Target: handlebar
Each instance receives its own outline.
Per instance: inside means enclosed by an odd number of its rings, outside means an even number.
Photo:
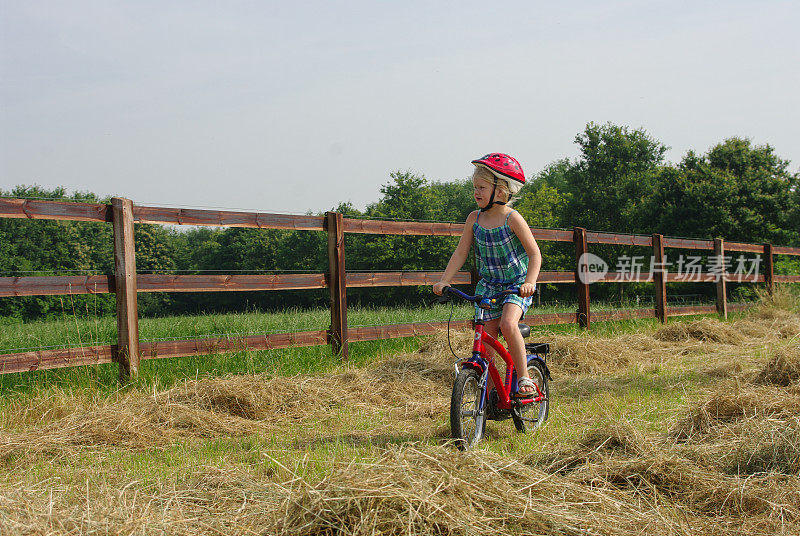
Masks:
[[[479,295],[472,296],[462,292],[459,290],[449,286],[443,288],[443,293],[438,299],[439,303],[445,303],[451,300],[451,296],[456,296],[470,302],[476,303],[481,308],[488,309],[500,299],[508,295],[519,293],[519,289],[513,290],[506,290],[494,295],[486,297]]]

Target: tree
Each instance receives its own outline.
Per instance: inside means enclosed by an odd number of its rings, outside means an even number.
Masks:
[[[627,127],[610,124],[600,126],[590,122],[582,133],[576,136],[575,141],[580,147],[581,155],[577,161],[567,166],[562,163],[564,188],[570,196],[564,215],[571,226],[580,226],[598,230],[622,232],[635,232],[646,222],[642,218],[640,207],[652,192],[654,184],[653,175],[662,164],[667,147],[654,139],[641,129],[631,130]]]
[[[103,223],[63,221],[50,221],[0,218],[0,276],[68,275],[98,273],[113,274],[113,239],[110,225]],[[0,299],[0,315],[24,319],[40,318],[63,314],[63,298],[56,296],[32,296],[28,297],[12,297]],[[23,198],[40,198],[67,201],[100,202],[93,193],[78,192],[68,195],[65,189],[60,187],[49,190],[36,186],[17,186],[9,192],[0,191],[0,195]],[[70,297],[70,311],[74,305],[77,312],[86,311],[86,306],[90,301],[92,310],[96,309],[102,313],[113,311],[114,298],[110,295]]]
[[[541,228],[554,228],[563,226],[563,215],[570,200],[570,194],[562,192],[543,181],[538,181],[526,188],[525,195],[514,204],[514,208],[523,216],[530,226]]]
[[[739,138],[730,138],[710,149],[707,154],[700,156],[690,150],[677,167],[664,170],[658,175],[648,211],[659,232],[680,236],[707,238],[722,237],[732,241],[763,242],[787,244],[797,240],[799,231],[796,216],[798,176],[788,173],[788,162],[777,157],[770,145],[753,146],[750,140]]]

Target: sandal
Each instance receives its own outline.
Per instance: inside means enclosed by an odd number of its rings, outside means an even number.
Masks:
[[[536,384],[528,377],[523,377],[518,379],[517,388],[518,386],[518,391],[512,394],[512,399],[529,399],[533,398],[537,396],[537,391]],[[529,387],[533,390],[526,392],[521,392],[519,389],[523,387]]]

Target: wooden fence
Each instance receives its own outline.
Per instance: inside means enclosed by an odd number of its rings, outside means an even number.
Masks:
[[[443,327],[445,322],[431,322],[347,328],[347,288],[389,286],[431,285],[439,280],[443,272],[398,272],[346,273],[344,235],[351,233],[389,235],[460,236],[464,224],[351,219],[333,211],[319,216],[135,206],[129,199],[113,198],[111,205],[17,199],[0,199],[0,217],[111,223],[114,232],[115,276],[0,277],[0,297],[108,293],[116,294],[118,335],[117,344],[0,354],[0,374],[83,365],[118,362],[122,382],[137,374],[140,360],[240,351],[331,344],[334,352],[347,359],[349,342],[427,334]],[[729,305],[726,300],[726,283],[733,280],[765,284],[770,293],[776,282],[800,282],[800,275],[774,275],[773,260],[775,255],[800,255],[800,247],[703,240],[595,232],[576,227],[573,231],[533,228],[533,236],[539,241],[573,242],[577,258],[574,272],[540,272],[538,283],[575,284],[579,293],[576,313],[532,314],[523,319],[530,325],[577,323],[587,329],[592,321],[654,317],[665,323],[669,316],[717,313],[723,316],[744,305]],[[241,275],[171,275],[137,274],[133,230],[135,224],[167,224],[301,230],[328,233],[328,273]],[[139,342],[137,292],[192,292],[315,289],[328,287],[331,295],[331,324],[328,330],[248,336],[150,342]],[[764,271],[741,279],[710,273],[690,274],[693,281],[714,282],[717,298],[716,306],[667,306],[666,283],[689,280],[686,274],[660,271],[637,274],[605,273],[598,282],[654,282],[656,299],[654,308],[591,312],[589,284],[578,275],[587,271],[585,256],[589,244],[631,245],[651,248],[655,263],[664,262],[666,248],[705,250],[721,257],[727,252],[745,252],[763,255]],[[474,284],[475,273],[459,272],[452,284]],[[468,325],[467,320],[455,325]]]

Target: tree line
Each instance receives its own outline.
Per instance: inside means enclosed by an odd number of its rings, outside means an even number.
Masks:
[[[789,171],[790,162],[779,157],[769,145],[754,145],[750,140],[736,137],[719,142],[702,155],[690,150],[677,164],[665,161],[667,147],[643,130],[618,125],[589,123],[575,138],[579,156],[555,161],[530,177],[513,205],[533,227],[570,228],[581,226],[592,230],[696,238],[723,237],[731,241],[800,245],[800,173]],[[135,231],[137,266],[139,273],[208,273],[323,272],[327,270],[327,236],[320,232],[229,228],[182,228],[153,225],[137,225]],[[113,245],[111,225],[76,222],[0,219],[0,276],[113,273]],[[384,219],[463,222],[475,206],[469,177],[434,182],[417,173],[396,170],[380,190],[380,198],[362,211],[345,202],[331,209],[352,217]],[[355,234],[346,236],[346,267],[348,271],[443,270],[458,239],[450,237],[376,236]],[[139,294],[140,310],[143,315],[155,315],[328,306],[327,290],[318,291]],[[113,295],[62,297],[25,297],[0,299],[0,317],[10,321],[38,319],[68,314],[105,315],[115,313]],[[428,288],[349,289],[349,303],[372,304],[420,303],[430,299]],[[22,186],[0,193],[7,197],[33,197],[88,202],[110,202],[92,193]],[[575,252],[571,244],[541,242],[545,271],[573,270]],[[646,285],[599,285],[591,291],[600,298],[621,299],[624,292],[651,292]],[[623,255],[650,255],[641,248],[593,246],[591,251],[610,261]],[[570,301],[571,285],[550,285],[545,289],[548,297]],[[799,262],[781,259],[775,270],[779,272],[800,274]]]

